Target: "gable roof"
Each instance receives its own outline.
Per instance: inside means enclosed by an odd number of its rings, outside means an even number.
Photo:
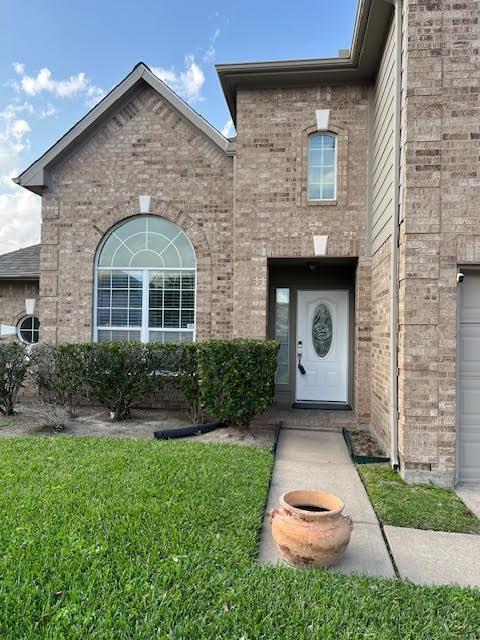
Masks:
[[[40,272],[40,244],[30,246],[18,250],[0,255],[0,279],[38,279]]]
[[[234,144],[185,102],[153,73],[145,63],[141,62],[134,67],[130,73],[58,141],[14,180],[15,183],[41,195],[43,190],[47,183],[47,177],[48,167],[72,146],[103,117],[113,110],[118,101],[138,83],[144,81],[154,89],[168,102],[198,129],[202,131],[208,138],[228,155],[234,155]]]
[[[236,122],[236,96],[238,88],[275,88],[316,86],[326,83],[362,83],[372,81],[376,75],[381,55],[394,9],[393,4],[385,0],[359,0],[351,47],[346,57],[342,50],[338,57],[332,58],[254,62],[226,64],[217,64],[216,68],[234,124]]]

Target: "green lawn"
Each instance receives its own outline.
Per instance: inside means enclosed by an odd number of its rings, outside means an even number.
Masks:
[[[387,465],[371,464],[373,465],[358,465],[358,469],[367,489],[369,496],[380,519],[384,524],[406,527],[475,534],[480,532],[480,522],[467,508],[454,492],[429,485],[410,485],[404,482],[399,475]]]
[[[33,638],[64,640],[124,639],[219,640],[387,639],[426,640],[480,637],[480,591],[453,588],[420,588],[404,582],[340,576],[332,573],[256,566],[255,557],[273,457],[264,450],[230,445],[60,437],[1,439],[0,448],[0,639],[26,640]]]

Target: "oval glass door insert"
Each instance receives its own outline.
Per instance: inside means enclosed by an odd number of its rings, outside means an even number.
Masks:
[[[333,328],[332,315],[329,306],[324,303],[320,303],[314,312],[312,324],[312,340],[315,352],[318,356],[322,358],[326,356],[331,348],[333,336]]]

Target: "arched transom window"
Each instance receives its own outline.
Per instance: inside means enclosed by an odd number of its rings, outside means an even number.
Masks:
[[[100,342],[130,340],[139,340],[143,342],[190,342],[194,340],[195,324],[196,257],[191,243],[186,234],[174,223],[156,216],[144,215],[128,219],[112,230],[104,240],[97,255],[95,301],[95,327],[94,338]]]
[[[309,134],[308,141],[308,183],[307,187],[308,199],[312,201],[332,200],[336,200],[337,160],[337,137],[331,134],[317,133]]]

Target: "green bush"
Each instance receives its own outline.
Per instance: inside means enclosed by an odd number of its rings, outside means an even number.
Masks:
[[[161,376],[156,372],[159,368],[159,352],[150,345],[146,345],[136,342],[113,342],[109,343],[96,343],[61,345],[62,352],[68,357],[72,367],[71,375],[77,380],[82,395],[88,399],[97,401],[110,410],[112,419],[121,420],[129,418],[132,406],[161,386]]]
[[[4,415],[14,415],[14,408],[19,391],[23,384],[27,375],[29,368],[29,362],[28,353],[25,345],[16,342],[0,343],[0,413]]]
[[[278,342],[266,340],[243,340],[213,340],[198,344],[198,359],[199,385],[202,404],[205,411],[220,420],[227,421],[240,426],[248,426],[256,414],[266,411],[272,402],[274,393],[274,376],[277,363]]]
[[[177,379],[178,385],[183,394],[185,400],[187,412],[193,424],[201,424],[204,419],[204,414],[199,384],[198,365],[198,343],[186,343],[181,345],[178,352],[177,371]]]
[[[55,404],[66,409],[71,418],[74,414],[74,396],[82,390],[82,384],[78,374],[75,352],[69,345],[54,346],[46,344],[39,344],[32,350],[31,359],[32,366],[31,374],[38,388],[40,396],[48,405]]]
[[[65,344],[57,346],[39,345],[33,352],[32,374],[44,399],[72,410],[74,395],[79,394],[89,400],[98,402],[110,410],[113,419],[121,420],[130,417],[131,408],[148,395],[159,391],[170,381],[183,393],[188,414],[194,424],[203,422],[204,414],[239,425],[248,425],[256,414],[266,410],[272,402],[278,343],[271,341],[249,340],[214,340],[195,344],[143,344],[136,342]]]

